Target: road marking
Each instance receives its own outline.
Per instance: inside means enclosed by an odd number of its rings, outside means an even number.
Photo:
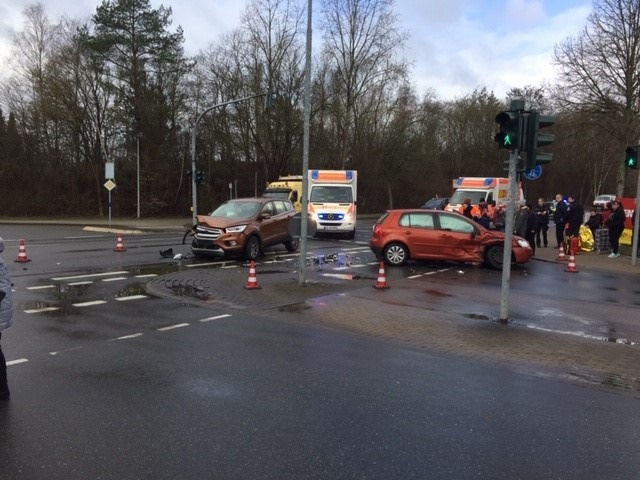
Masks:
[[[23,312],[28,314],[35,313],[41,313],[46,312],[55,311],[59,310],[59,307],[42,307],[44,308],[36,309],[32,309],[24,310]]]
[[[224,265],[219,268],[223,269],[226,269],[239,268],[239,265]]]
[[[78,347],[74,347],[60,351],[53,352],[49,352],[49,354],[53,356],[63,353],[77,351],[83,349],[83,347],[81,346],[76,346]]]
[[[134,333],[136,334],[132,334],[119,337],[107,340],[108,342],[123,340],[131,339],[139,337],[143,335],[142,333]]]
[[[415,275],[407,277],[408,279],[412,279],[419,278],[424,275],[420,274],[417,274],[419,275]]]
[[[50,280],[57,281],[72,280],[84,278],[98,277],[116,275],[128,274],[128,271],[114,271],[116,272],[111,272],[92,274],[78,275],[74,276],[60,277],[53,278]]]
[[[129,277],[114,277],[112,278],[108,278],[102,279],[102,282],[109,282],[114,281],[125,280]]]
[[[337,274],[327,273],[323,273],[322,276],[336,278],[350,280],[354,279],[352,274],[343,274],[335,273]]]
[[[75,282],[69,283],[66,285],[72,286],[76,286],[93,284],[93,281],[81,281],[79,282]]]
[[[18,359],[11,361],[6,362],[6,365],[9,366],[15,365],[28,362],[28,359],[24,358],[20,358],[22,359]]]
[[[184,265],[189,268],[207,266],[212,266],[219,265],[219,263],[217,262],[212,262],[208,263],[201,263]]]
[[[230,317],[232,315],[228,314],[222,314],[216,316],[205,318],[198,321],[203,322],[207,322],[224,318]]]
[[[84,307],[98,305],[107,303],[106,301],[102,300],[95,300],[97,301],[92,301],[77,303],[72,304],[72,306],[77,307]]]
[[[117,301],[125,301],[134,300],[146,298],[148,297],[145,295],[131,295],[133,296],[118,297],[114,299]]]
[[[146,274],[136,275],[135,278],[145,278],[156,277],[159,275],[151,273],[153,274]]]
[[[182,324],[177,324],[165,327],[159,328],[156,330],[162,332],[174,329],[185,327],[189,326],[189,323],[180,323]]]
[[[41,286],[37,286],[27,287],[27,290],[36,290],[53,288],[57,287],[54,285],[43,285]]]

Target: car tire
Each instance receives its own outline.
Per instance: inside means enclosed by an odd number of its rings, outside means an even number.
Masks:
[[[489,247],[485,253],[485,261],[486,265],[493,269],[498,270],[502,269],[503,265],[504,248],[500,245],[495,245],[490,247]]]
[[[300,241],[296,238],[292,238],[292,239],[285,241],[284,244],[285,247],[288,252],[294,252],[298,250]]]
[[[244,251],[244,256],[246,260],[256,260],[258,257],[261,251],[260,239],[257,236],[253,235],[248,238],[245,244]]]
[[[407,261],[409,257],[409,252],[406,246],[400,243],[396,242],[390,244],[386,246],[383,252],[383,258],[386,263],[393,266],[399,266],[404,265]]]

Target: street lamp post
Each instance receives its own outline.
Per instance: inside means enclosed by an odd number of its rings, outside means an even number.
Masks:
[[[137,218],[140,219],[140,139],[141,135],[139,133],[136,137],[137,149]]]
[[[192,187],[192,220],[194,226],[197,221],[197,196],[196,167],[196,137],[198,124],[205,114],[216,108],[245,101],[251,99],[261,97],[267,95],[263,93],[225,102],[208,107],[198,116],[192,128],[191,135],[191,152],[192,168],[191,166],[192,173],[191,177]]]

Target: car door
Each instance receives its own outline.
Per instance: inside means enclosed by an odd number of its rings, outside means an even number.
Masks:
[[[402,215],[399,221],[403,238],[409,249],[411,257],[417,259],[426,259],[437,258],[439,250],[437,235],[435,228],[434,214],[431,212],[407,212]]]
[[[437,234],[439,249],[442,259],[470,262],[483,261],[483,246],[476,239],[481,228],[474,222],[460,215],[442,213],[438,215],[438,227]]]
[[[278,219],[277,210],[275,204],[276,201],[269,201],[264,204],[261,210],[260,217],[261,217],[260,224],[261,241],[264,246],[272,245],[278,242],[277,236],[278,234]]]

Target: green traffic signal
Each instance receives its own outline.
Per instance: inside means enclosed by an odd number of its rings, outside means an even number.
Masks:
[[[625,166],[630,169],[638,169],[638,146],[631,146],[626,149],[626,153]]]
[[[520,111],[503,111],[496,116],[495,120],[500,126],[500,131],[495,135],[494,139],[498,145],[499,149],[515,150],[519,148],[520,128]]]

